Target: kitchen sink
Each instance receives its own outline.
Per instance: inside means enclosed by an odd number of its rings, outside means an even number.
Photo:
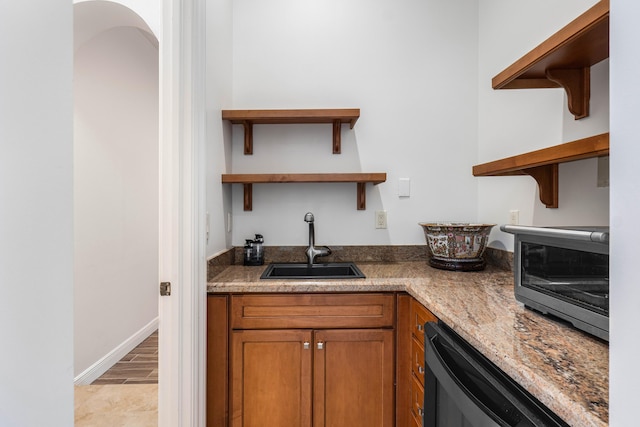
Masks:
[[[260,277],[262,279],[350,279],[365,278],[365,276],[353,262],[343,262],[341,263],[328,263],[314,264],[310,266],[306,263],[275,263],[268,266]]]

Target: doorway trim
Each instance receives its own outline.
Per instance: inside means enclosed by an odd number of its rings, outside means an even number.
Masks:
[[[159,275],[160,281],[171,282],[171,295],[159,298],[159,365],[158,422],[159,427],[205,426],[206,295],[205,218],[205,66],[205,0],[163,0],[160,45],[160,245],[159,253],[160,267]]]

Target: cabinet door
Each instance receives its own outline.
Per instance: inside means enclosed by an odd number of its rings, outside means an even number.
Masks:
[[[231,420],[231,427],[311,427],[311,399],[312,385],[311,381],[312,359],[311,342],[312,332],[308,330],[241,330],[232,332],[231,365],[232,363]]]
[[[406,294],[398,294],[397,300],[396,352],[396,427],[415,427],[411,415],[411,397],[412,363],[411,347],[412,337],[410,307],[413,297]]]
[[[394,331],[383,329],[363,330],[321,330],[315,332],[314,345],[314,427],[393,427],[395,414],[394,405]]]
[[[228,323],[228,296],[208,295],[207,300],[207,352],[206,423],[207,427],[226,427],[228,423]]]

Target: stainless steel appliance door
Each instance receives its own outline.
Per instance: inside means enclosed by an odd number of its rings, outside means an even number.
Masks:
[[[486,427],[507,426],[520,427],[567,426],[567,424],[526,391],[443,323],[428,322],[425,326],[425,404],[424,427]]]
[[[605,340],[609,341],[609,251],[607,227],[580,227],[582,229],[548,228],[503,225],[501,230],[515,233],[514,248],[514,275],[516,300],[522,303],[528,308],[545,314],[549,314],[571,323],[575,327]]]
[[[607,317],[609,313],[609,255],[559,247],[553,245],[522,241],[519,247],[521,260],[520,285],[557,298]]]

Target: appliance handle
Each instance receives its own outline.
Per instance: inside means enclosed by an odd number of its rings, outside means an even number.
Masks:
[[[429,400],[426,389],[431,390],[431,397],[437,397],[436,386],[441,387],[454,401],[458,409],[474,427],[516,426],[521,427],[547,426],[568,427],[566,423],[542,404],[486,359],[460,337],[449,331],[446,325],[434,322],[427,322],[425,339],[425,357],[427,374],[425,384],[425,427],[435,427],[437,422],[437,410],[430,405],[438,405],[437,401]]]
[[[464,415],[466,419],[474,421],[474,426],[489,427],[500,427],[488,413],[479,404],[478,399],[470,394],[467,387],[465,387],[452,371],[450,367],[445,364],[441,355],[433,342],[438,336],[437,334],[430,339],[425,340],[425,357],[427,369],[436,376],[438,382],[453,399],[457,402],[458,408]],[[431,419],[435,421],[434,414],[432,414]],[[425,427],[429,426],[425,419]],[[425,408],[427,412],[432,408]]]
[[[568,238],[581,241],[589,241],[599,243],[609,243],[609,232],[601,231],[574,230],[570,229],[550,228],[544,227],[522,226],[505,224],[500,226],[501,231],[513,234],[521,234],[547,237]]]

